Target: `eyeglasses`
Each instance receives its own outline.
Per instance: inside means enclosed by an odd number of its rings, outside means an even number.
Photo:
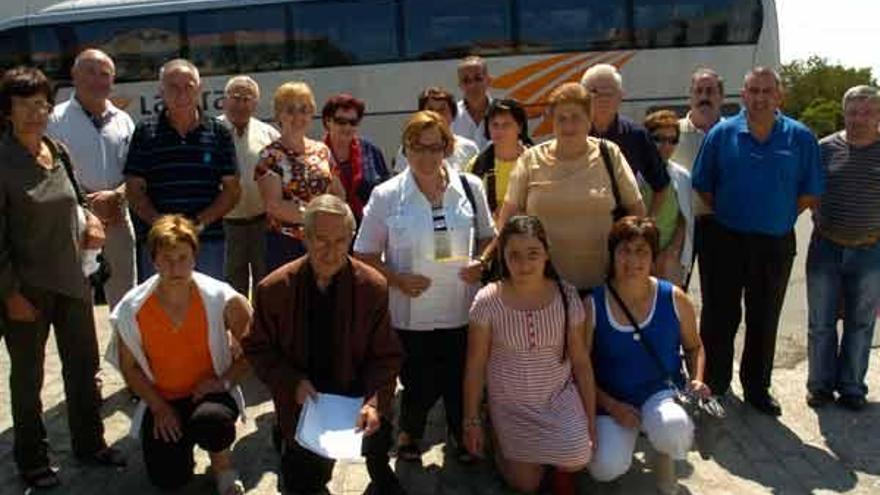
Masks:
[[[310,105],[303,103],[300,104],[294,104],[286,105],[283,109],[283,113],[290,114],[312,114],[312,109]]]
[[[234,100],[245,103],[249,102],[255,99],[254,95],[247,93],[241,93],[238,92],[234,93],[230,93],[227,97]]]
[[[656,134],[651,136],[652,141],[658,144],[663,144],[663,143],[672,145],[676,145],[680,142],[678,137],[668,137]]]
[[[348,125],[354,127],[359,126],[359,121],[358,117],[348,118],[340,116],[334,116],[330,119],[337,125],[343,126]]]
[[[446,148],[446,143],[439,143],[431,145],[425,145],[418,143],[413,143],[408,146],[409,151],[413,153],[422,154],[440,154],[444,152]]]

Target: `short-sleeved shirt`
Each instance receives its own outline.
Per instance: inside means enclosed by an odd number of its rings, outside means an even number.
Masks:
[[[859,242],[870,236],[880,235],[880,141],[861,147],[856,147],[849,144],[841,133],[836,133],[820,140],[823,167],[826,175],[826,189],[821,198],[817,222],[820,231],[837,239]]]
[[[46,133],[66,145],[77,171],[77,177],[81,186],[89,192],[117,189],[124,181],[123,172],[130,142],[135,126],[130,116],[108,101],[105,113],[100,116],[93,116],[84,109],[74,95],[67,101],[56,105],[50,117]]]
[[[410,272],[417,257],[433,258],[435,225],[433,207],[417,186],[412,171],[408,170],[377,186],[364,210],[364,216],[354,244],[354,251],[360,253],[383,254],[386,265],[394,272]],[[470,174],[458,173],[445,164],[449,180],[443,198],[443,222],[451,237],[466,242],[474,238],[479,240],[492,238],[495,233],[494,226],[480,179]],[[392,287],[389,294],[392,326],[399,329],[414,330],[434,330],[434,328],[412,324],[410,318],[410,299],[399,290]],[[457,321],[454,327],[466,325],[468,320],[467,307],[463,312],[450,318]],[[461,181],[462,176],[467,181],[474,197],[475,209],[471,205]],[[475,284],[468,288],[466,295],[469,306],[479,286]]]
[[[612,225],[612,211],[616,206],[609,175],[601,157],[598,138],[588,138],[591,144],[587,153],[574,159],[563,161],[556,159],[552,151],[555,147],[555,140],[544,142],[526,150],[520,157],[510,177],[505,202],[516,205],[521,212],[539,217],[546,231],[550,248],[550,257],[560,276],[580,289],[588,289],[600,284],[605,276],[608,262],[607,237]],[[629,209],[642,201],[635,177],[620,149],[613,143],[608,142],[608,148],[622,204]]]
[[[690,119],[690,112],[686,117],[679,119],[679,142],[670,160],[680,164],[690,172],[692,172],[695,161],[701,146],[705,137],[705,133],[699,128],[694,125]],[[695,216],[711,214],[712,210],[698,195],[693,194],[693,207]],[[723,117],[719,122],[724,121]]]
[[[591,130],[590,136],[606,139],[618,145],[634,174],[639,175],[657,192],[669,186],[670,178],[661,158],[648,132],[644,127],[621,115],[617,115],[605,132],[601,134],[594,126]]]
[[[159,214],[181,214],[192,218],[212,204],[221,193],[222,178],[238,176],[238,169],[234,144],[229,131],[218,119],[202,114],[197,126],[183,136],[172,126],[164,111],[156,117],[139,122],[133,135],[124,172],[126,176],[138,177],[146,180],[146,194]],[[222,222],[218,221],[205,227],[200,237],[204,239],[223,239]],[[150,227],[138,218],[134,218],[137,238],[143,241]]]
[[[765,142],[759,142],[750,132],[746,113],[744,109],[738,115],[718,124],[708,133],[696,160],[692,181],[695,190],[713,194],[715,217],[725,227],[743,233],[754,233],[778,236],[787,234],[793,227],[798,215],[797,198],[803,195],[819,196],[824,190],[824,182],[818,143],[810,130],[800,122],[778,113],[770,135]]]
[[[486,134],[484,118],[479,122],[475,122],[468,111],[465,99],[457,101],[457,113],[451,126],[452,133],[465,137],[475,143],[478,149],[478,152],[484,150],[488,145],[490,141]],[[492,99],[488,94],[487,97],[490,104]]]
[[[228,219],[235,219],[250,218],[264,213],[264,205],[257,185],[254,179],[254,171],[262,150],[273,141],[279,137],[280,133],[274,127],[252,117],[240,136],[237,131],[224,115],[218,119],[225,124],[230,131],[235,146],[241,189],[241,195],[237,205],[224,217]]]

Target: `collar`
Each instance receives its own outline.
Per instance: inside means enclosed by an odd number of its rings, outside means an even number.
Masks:
[[[186,134],[190,134],[195,130],[201,128],[206,128],[210,123],[211,117],[206,114],[200,107],[197,107],[198,115],[197,125]],[[167,109],[163,108],[158,117],[158,123],[161,125],[166,126],[177,132],[177,130],[172,126],[169,118]]]
[[[92,123],[97,129],[100,129],[111,121],[119,111],[108,98],[106,105],[104,113],[100,115],[95,115],[85,108],[78,99],[75,92],[70,99],[70,105],[82,112]]]
[[[459,113],[460,115],[462,111],[467,112],[468,107],[466,98],[462,98],[462,99],[458,101]],[[486,109],[490,106],[493,100],[492,96],[487,92],[485,96],[487,100],[487,104]]]
[[[734,117],[736,119],[735,124],[738,134],[751,134],[751,132],[748,123],[748,116],[746,108],[742,108],[739,114]],[[774,113],[774,123],[771,130],[770,135],[771,136],[776,133],[783,121],[783,115],[781,111],[777,110]]]
[[[444,198],[446,193],[450,188],[460,196],[466,196],[461,184],[461,180],[458,173],[451,167],[446,159],[443,159],[443,166],[447,174],[448,179],[447,188],[444,192]],[[421,190],[419,189],[410,167],[407,167],[403,179],[403,198],[405,201],[410,199],[411,196],[418,195],[422,195]]]
[[[620,115],[618,111],[614,116],[611,122],[608,127],[605,131],[600,133],[595,127],[592,129],[595,129],[595,134],[591,133],[593,135],[597,137],[608,138],[622,134],[621,124],[622,126]]]
[[[241,135],[239,136],[236,126],[224,115],[220,115],[216,119],[228,129],[233,137],[234,138],[240,139],[248,135],[253,126],[253,123],[255,119],[254,117],[250,117],[247,124],[245,126]]]

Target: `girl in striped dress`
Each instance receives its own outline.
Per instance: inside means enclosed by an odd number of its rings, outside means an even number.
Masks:
[[[499,236],[499,248],[502,279],[483,288],[477,295],[471,309],[464,393],[465,443],[470,453],[480,456],[482,452],[484,433],[479,413],[484,385],[487,385],[490,416],[497,437],[496,462],[501,475],[516,491],[533,492],[539,488],[546,465],[554,466],[553,493],[574,494],[574,472],[584,469],[591,456],[595,421],[595,396],[589,344],[593,340],[586,335],[584,310],[575,288],[559,279],[549,259],[546,235],[539,220],[528,215],[510,218]]]

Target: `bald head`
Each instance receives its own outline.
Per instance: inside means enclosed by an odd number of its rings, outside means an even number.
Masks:
[[[87,49],[80,53],[75,60],[71,72],[72,80],[78,100],[91,111],[102,111],[107,99],[111,93],[116,72],[114,63],[111,57],[101,50],[95,49]]]

